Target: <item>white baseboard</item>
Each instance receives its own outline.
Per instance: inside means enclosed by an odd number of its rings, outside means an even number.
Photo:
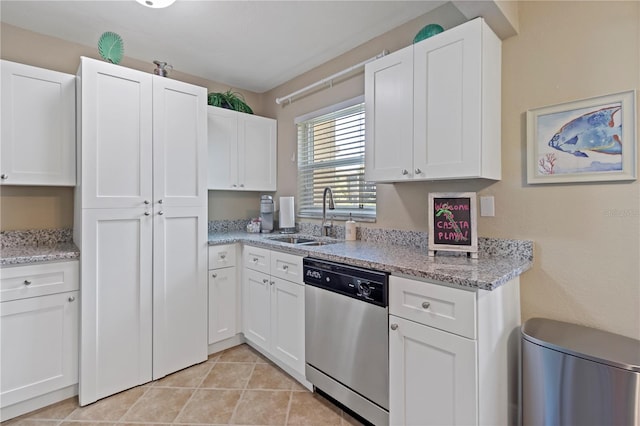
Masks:
[[[78,395],[78,385],[76,384],[62,389],[58,390],[11,405],[0,409],[0,421],[5,421],[53,404]]]
[[[244,335],[240,333],[232,337],[219,342],[214,343],[208,345],[208,354],[210,355],[239,345],[245,342]]]

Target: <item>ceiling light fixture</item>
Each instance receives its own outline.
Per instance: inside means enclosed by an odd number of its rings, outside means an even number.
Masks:
[[[154,8],[164,8],[169,6],[173,4],[176,0],[137,0],[135,1],[147,7]]]

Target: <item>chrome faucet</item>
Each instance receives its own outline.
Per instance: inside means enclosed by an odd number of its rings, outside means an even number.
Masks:
[[[325,236],[329,236],[329,230],[333,227],[332,220],[328,225],[326,218],[326,204],[327,192],[329,195],[329,209],[334,211],[335,207],[333,196],[333,193],[331,187],[325,187],[323,192],[322,211],[322,234]]]

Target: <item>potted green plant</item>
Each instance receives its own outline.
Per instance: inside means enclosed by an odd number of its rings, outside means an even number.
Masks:
[[[213,92],[208,94],[208,105],[229,109],[250,114],[254,114],[252,110],[246,103],[242,94],[229,90],[225,92]]]

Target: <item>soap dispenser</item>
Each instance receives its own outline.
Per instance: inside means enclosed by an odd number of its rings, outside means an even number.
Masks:
[[[356,239],[356,222],[352,220],[352,215],[350,212],[349,219],[349,220],[345,222],[345,240],[350,241],[355,241]]]

